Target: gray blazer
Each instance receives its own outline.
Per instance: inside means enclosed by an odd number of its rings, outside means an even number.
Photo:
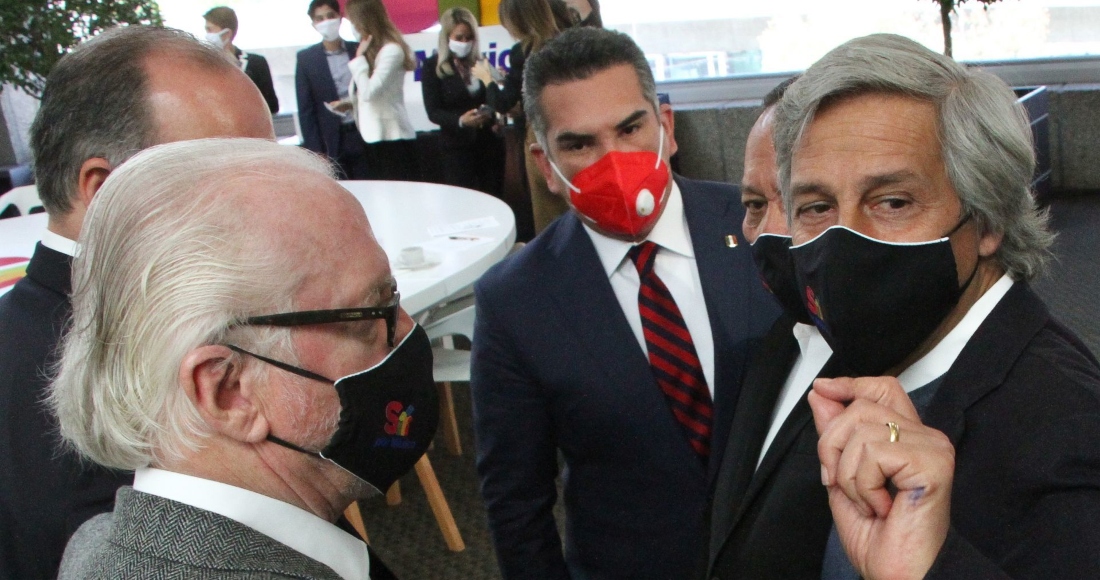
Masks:
[[[332,569],[251,528],[223,516],[170,500],[136,491],[128,486],[118,489],[114,511],[94,517],[78,529],[67,546],[61,566],[59,579],[188,579],[197,578],[220,579],[270,579],[281,578],[341,580]]]

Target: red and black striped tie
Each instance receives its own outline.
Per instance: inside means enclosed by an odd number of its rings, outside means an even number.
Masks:
[[[658,248],[654,242],[646,241],[632,248],[628,254],[638,270],[640,280],[639,303],[643,332],[651,368],[675,418],[680,424],[691,446],[704,462],[709,456],[713,417],[713,403],[694,344],[679,309],[669,291],[653,269]]]

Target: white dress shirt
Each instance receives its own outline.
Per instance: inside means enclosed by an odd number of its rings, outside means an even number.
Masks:
[[[72,257],[76,256],[78,249],[78,243],[47,229],[40,240],[43,246]]]
[[[647,238],[659,246],[653,269],[668,289],[681,312],[693,342],[712,398],[714,394],[714,342],[693,248],[683,207],[683,201],[677,184],[673,181],[665,209]],[[638,302],[640,280],[636,267],[627,253],[636,244],[603,236],[585,225],[585,231],[589,234],[616,297],[643,352],[647,353]]]
[[[221,515],[251,528],[331,568],[345,580],[369,580],[369,559],[366,544],[327,521],[298,507],[270,497],[223,483],[155,468],[136,469],[133,488],[138,491],[157,496]]]
[[[897,378],[907,393],[926,385],[946,373],[954,363],[958,356],[982,323],[1011,287],[1015,281],[1006,273],[973,304],[958,324],[937,344],[927,354],[904,370]]]
[[[831,349],[815,326],[796,322],[792,331],[799,347],[800,352],[780,392],[772,416],[770,427],[758,458],[757,469],[776,435],[796,404],[801,400],[832,354]],[[753,388],[753,385],[746,385],[745,388]],[[767,356],[766,352],[757,356]]]
[[[928,353],[907,368],[897,377],[904,390],[908,393],[928,384],[948,371],[980,325],[1011,287],[1014,282],[1006,273],[975,302],[957,325]],[[780,394],[766,439],[758,459],[758,467],[781,426],[833,352],[815,327],[797,323],[792,331],[800,347],[800,354],[794,365]]]

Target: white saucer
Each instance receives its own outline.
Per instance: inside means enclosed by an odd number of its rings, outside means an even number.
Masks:
[[[439,256],[430,255],[426,255],[424,261],[414,265],[405,264],[404,261],[399,258],[392,260],[392,268],[403,270],[425,270],[440,265],[442,261]]]

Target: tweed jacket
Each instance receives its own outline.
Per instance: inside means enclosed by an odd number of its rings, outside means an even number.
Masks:
[[[100,515],[85,523],[72,538],[66,550],[59,579],[190,579],[197,578],[242,580],[281,579],[340,580],[340,576],[330,568],[249,527],[220,515],[160,497],[140,492],[128,486],[119,489],[114,512]]]

